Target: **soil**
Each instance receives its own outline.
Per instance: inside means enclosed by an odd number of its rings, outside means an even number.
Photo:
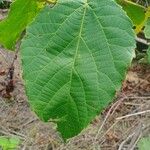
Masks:
[[[64,142],[59,134],[56,130],[56,125],[52,123],[45,123],[39,120],[37,116],[31,110],[25,94],[23,82],[21,75],[22,74],[20,64],[19,53],[18,58],[15,62],[14,67],[14,72],[13,83],[14,89],[8,93],[6,91],[6,86],[10,82],[9,77],[10,73],[9,69],[15,57],[15,53],[6,51],[2,48],[0,48],[0,136],[5,136],[10,137],[17,136],[21,142],[17,150],[101,150],[128,150],[137,149],[137,142],[143,137],[150,136],[150,65],[146,64],[146,65],[135,62],[133,64],[129,70],[125,81],[123,84],[122,88],[117,94],[115,99],[113,103],[109,106],[84,130],[83,130],[81,134],[69,140],[65,144]],[[1,12],[2,16],[4,16]]]

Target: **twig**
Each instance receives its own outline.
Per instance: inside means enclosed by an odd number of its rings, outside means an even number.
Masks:
[[[114,103],[109,110],[105,118],[98,131],[96,135],[93,143],[95,144],[97,139],[101,132],[101,131],[105,124],[108,118],[112,115],[113,115],[117,108],[120,106],[121,102],[122,102],[126,99],[127,99],[126,95],[124,95],[124,97],[120,100]],[[103,136],[104,137],[107,133],[108,132],[109,132],[109,130],[113,127],[111,126],[106,132],[106,133],[104,133],[101,138],[101,140]],[[117,122],[112,125],[114,126],[116,124],[117,124],[118,121],[115,121]]]
[[[142,128],[142,124],[140,123],[136,128],[133,133],[130,134],[120,145],[118,150],[123,150],[123,148],[127,142],[131,139],[131,140],[130,144],[126,150],[133,150],[136,145],[136,144],[138,140],[141,136],[142,134],[141,135]]]
[[[25,140],[26,138],[26,136],[25,135],[15,131],[9,130],[11,129],[6,129],[5,127],[1,126],[0,127],[2,130],[2,132],[0,129],[0,132],[6,135],[14,135],[12,136],[16,135],[20,137],[20,139],[21,139]]]
[[[38,120],[37,118],[34,118],[30,120],[24,124],[23,124],[21,128],[22,128]]]
[[[134,116],[140,115],[143,114],[150,113],[150,110],[146,110],[144,111],[135,113],[126,115],[121,117],[116,118],[116,120],[119,120],[127,118]]]
[[[146,5],[147,8],[149,5],[149,4],[147,0],[145,0],[146,2],[145,6]]]
[[[130,145],[129,145],[127,150],[134,150],[135,147],[138,141],[142,135],[142,124],[140,123],[134,132],[135,133],[132,139],[131,140]]]
[[[105,118],[104,119],[104,120],[99,128],[97,133],[94,139],[94,141],[96,141],[98,137],[101,132],[101,131],[105,124],[113,109],[118,103],[118,101],[114,103],[109,110]]]
[[[18,136],[24,140],[26,139],[26,136],[18,132],[14,131],[10,131],[11,133]]]
[[[100,143],[101,145],[104,141],[105,140],[101,141],[104,137],[106,134],[107,136],[107,133],[118,123],[118,119],[114,124],[112,124],[110,128],[108,128],[106,132],[99,138]]]
[[[141,99],[139,100],[144,99],[149,99],[150,101],[150,96],[129,96],[130,99]]]
[[[8,71],[6,81],[8,82],[6,82],[5,97],[7,98],[11,98],[11,92],[15,91],[14,90],[14,68],[15,70],[14,64],[17,58],[18,52],[19,52],[19,48],[20,42],[17,47],[17,49],[15,53],[15,55],[11,64],[9,68],[8,67]]]
[[[131,103],[127,102],[123,103],[126,105],[135,106],[141,106],[141,104]]]
[[[95,150],[95,146],[97,142],[96,142],[98,138],[99,134],[100,135],[103,128],[105,124],[108,119],[115,111],[123,100],[127,98],[126,97],[121,100],[114,103],[109,110],[104,120],[99,128],[97,133],[95,137],[93,142],[94,148]]]
[[[129,135],[120,145],[118,150],[122,150],[122,149],[124,145],[129,139],[133,137],[135,133],[133,133]]]
[[[8,66],[7,60],[5,56],[2,52],[1,50],[0,52],[1,56],[3,57],[5,61],[7,66]]]
[[[150,42],[146,42],[148,41],[141,38],[137,37],[136,36],[136,41],[145,45],[149,46],[150,44]]]

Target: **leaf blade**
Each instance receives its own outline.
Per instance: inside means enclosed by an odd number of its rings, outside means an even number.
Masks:
[[[57,121],[58,129],[61,133],[64,139],[72,137],[76,135],[89,124],[90,121],[111,102],[116,90],[118,90],[121,86],[121,82],[125,76],[125,72],[133,57],[134,51],[131,49],[135,47],[135,43],[133,31],[130,29],[132,25],[126,16],[118,6],[113,2],[109,0],[100,0],[102,1],[95,0],[91,2],[82,0],[74,1],[73,0],[69,1],[59,0],[55,7],[51,11],[48,6],[43,10],[32,25],[27,29],[27,36],[24,40],[22,46],[22,58],[25,82],[27,94],[31,105],[34,110],[42,120],[47,121],[50,119]],[[122,22],[119,27],[117,23]],[[129,37],[130,41],[126,41]],[[120,44],[117,43],[119,39]]]
[[[6,48],[11,50],[11,49],[13,50],[17,40],[18,40],[21,34],[26,27],[32,20],[36,15],[39,10],[38,8],[37,1],[38,0],[16,0],[11,4],[10,11],[7,18],[0,22],[0,43]]]
[[[149,149],[150,143],[150,137],[145,137],[141,139],[140,140],[137,145],[139,149],[140,150],[145,150]]]
[[[7,150],[10,149],[15,150],[18,146],[20,143],[20,139],[16,137],[7,137],[1,136],[0,139],[0,146],[3,150]]]

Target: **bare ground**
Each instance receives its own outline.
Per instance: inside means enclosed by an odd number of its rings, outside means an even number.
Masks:
[[[123,84],[123,88],[117,95],[113,103],[99,116],[78,136],[67,141],[65,144],[56,130],[56,125],[52,123],[44,123],[39,120],[35,114],[31,111],[25,95],[23,83],[21,76],[22,72],[21,71],[19,58],[15,63],[15,69],[14,82],[15,88],[11,95],[11,99],[5,98],[9,96],[5,92],[6,85],[8,82],[8,71],[15,56],[15,54],[11,52],[5,52],[4,49],[0,48],[0,136],[9,136],[7,137],[15,136],[20,137],[21,143],[18,148],[20,150],[101,150],[122,150],[128,150],[137,149],[136,145],[140,138],[146,136],[150,136],[150,66],[134,63],[128,72],[126,80]]]

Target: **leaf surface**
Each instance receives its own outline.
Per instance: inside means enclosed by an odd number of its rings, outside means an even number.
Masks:
[[[131,22],[122,10],[113,0],[94,0],[90,1],[84,0],[58,0],[58,2],[51,10],[48,6],[46,6],[27,30],[27,34],[22,43],[21,50],[22,61],[26,91],[32,108],[43,121],[53,121],[57,123],[58,129],[61,133],[63,138],[67,139],[76,135],[84,129],[92,120],[97,115],[111,102],[116,92],[121,87],[121,83],[125,77],[125,73],[134,55],[135,42],[134,38],[135,38]]]
[[[37,0],[16,0],[12,3],[8,17],[4,20],[0,22],[0,44],[1,44],[6,48],[10,49],[14,49],[16,42],[20,36],[22,32],[26,27],[33,19],[39,11]]]
[[[146,12],[146,8],[142,6],[128,0],[116,0],[117,3],[121,5],[124,10],[124,12],[125,10],[128,16],[129,16],[133,23],[136,28],[135,27],[135,32],[138,33],[141,31],[145,23],[146,17],[147,19],[146,15],[145,10]]]
[[[137,145],[139,149],[140,150],[148,150],[150,146],[150,137],[145,137],[141,139],[140,140]]]
[[[127,13],[128,15],[136,26],[137,25],[141,24],[141,22],[143,22],[145,18],[145,11],[144,13],[145,9],[143,6],[142,6],[132,2],[128,0],[116,0],[123,8]]]
[[[11,150],[9,149],[14,150],[16,150],[17,147],[20,143],[20,139],[16,137],[9,137],[11,138],[2,136],[0,138],[0,148],[2,148],[4,150]]]

